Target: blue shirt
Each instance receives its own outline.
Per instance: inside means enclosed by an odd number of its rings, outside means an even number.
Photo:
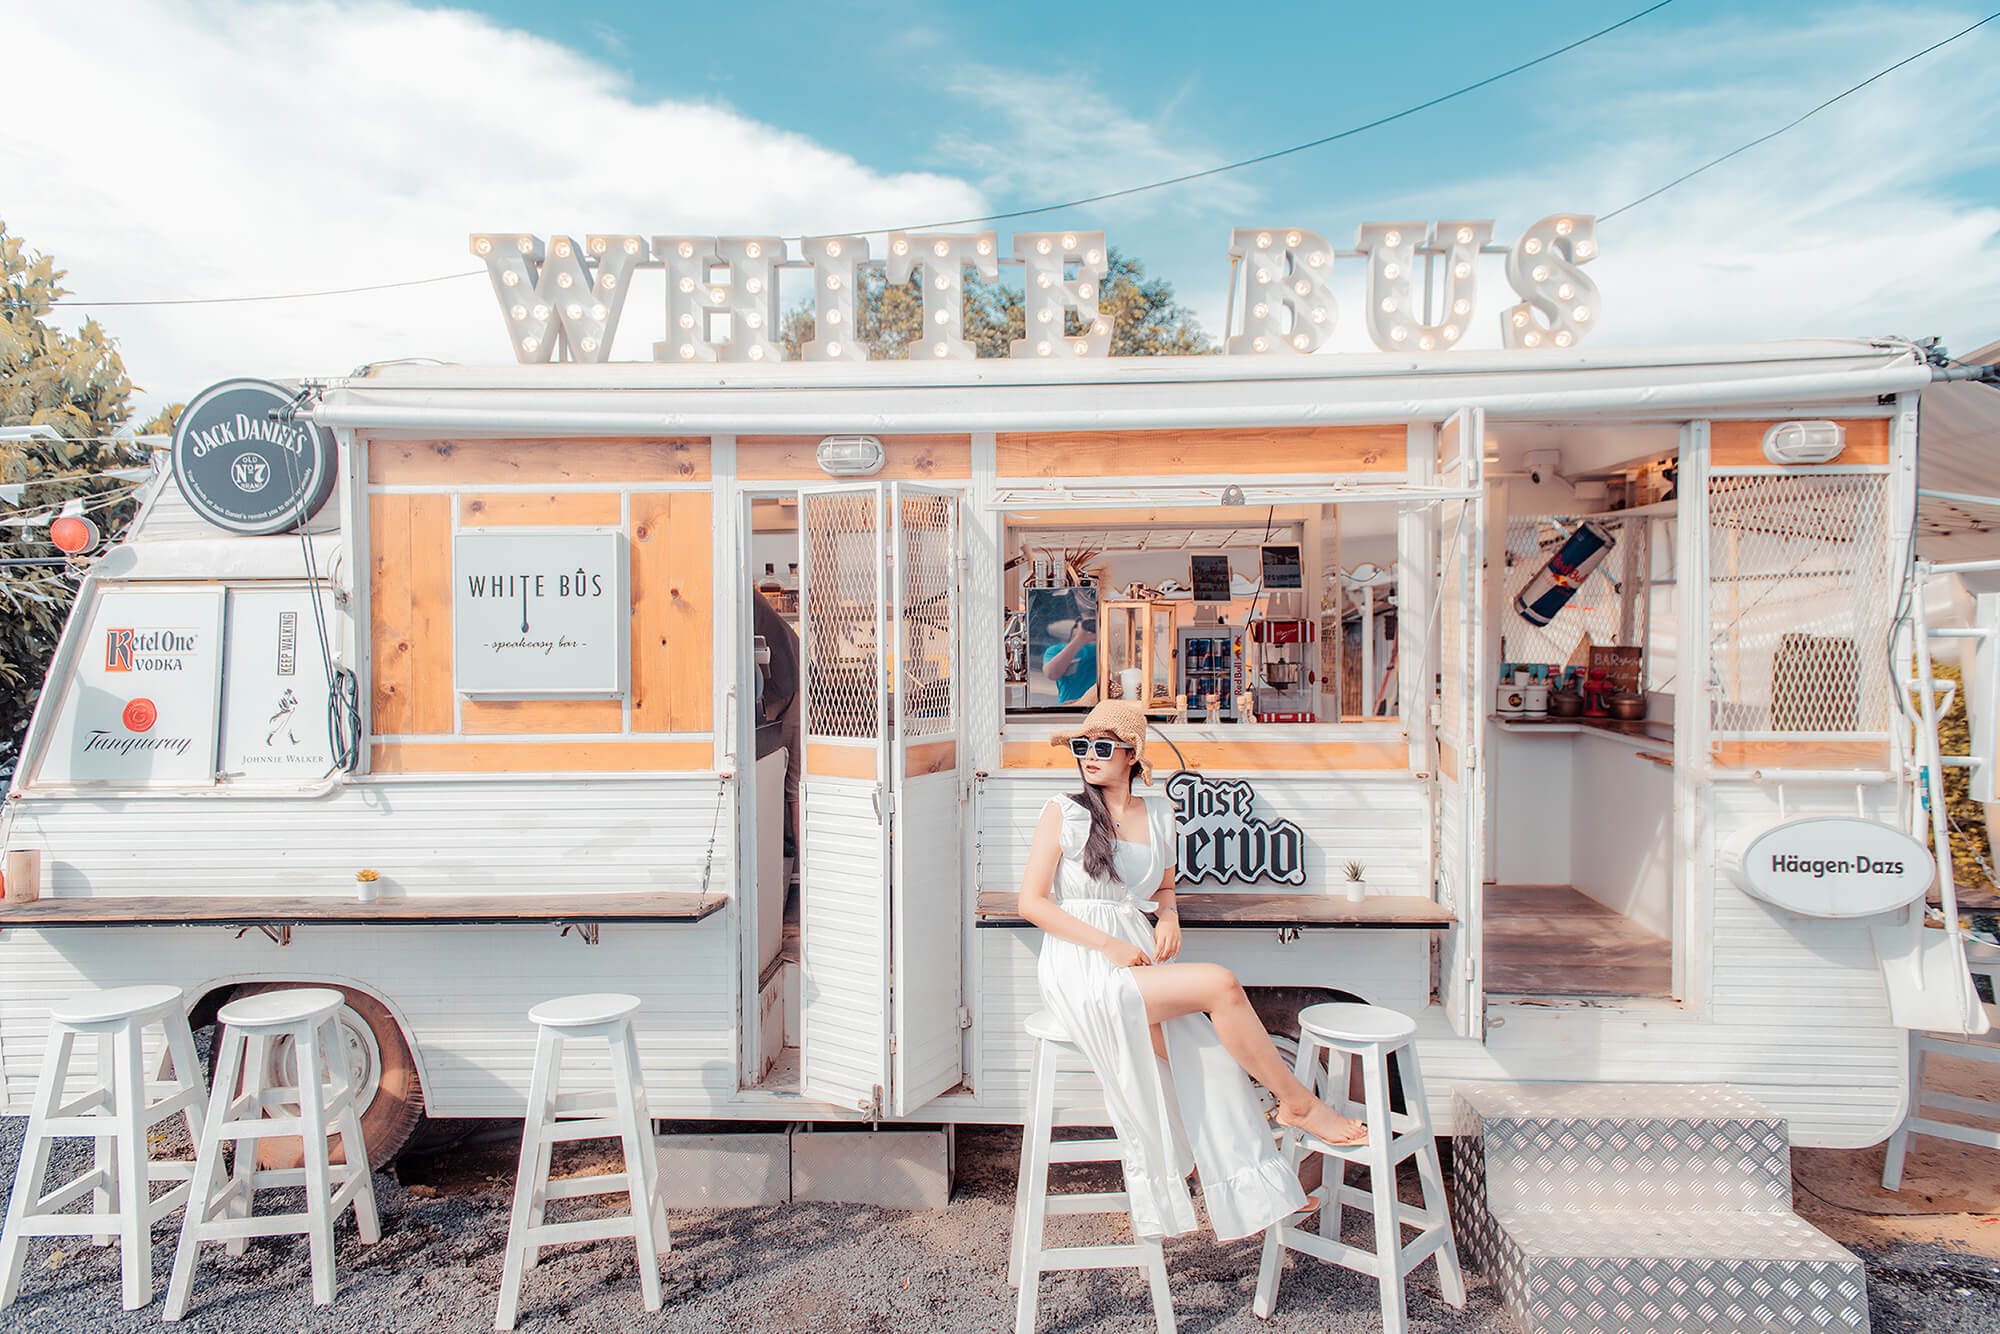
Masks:
[[[1077,701],[1097,687],[1097,644],[1093,641],[1081,646],[1072,660],[1069,670],[1057,680],[1059,703],[1065,704]],[[1045,653],[1042,663],[1045,676],[1050,663],[1067,647],[1066,643],[1053,644]]]

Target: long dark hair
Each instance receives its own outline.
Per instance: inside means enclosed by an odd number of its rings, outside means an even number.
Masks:
[[[1104,878],[1123,884],[1115,869],[1117,835],[1101,788],[1085,778],[1081,791],[1070,796],[1090,814],[1090,831],[1083,849],[1081,860],[1086,873],[1094,879]],[[1082,762],[1078,759],[1079,776],[1083,775]],[[1128,783],[1132,770],[1128,770]]]

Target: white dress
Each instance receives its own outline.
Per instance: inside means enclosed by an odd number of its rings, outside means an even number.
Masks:
[[[1173,1236],[1198,1226],[1185,1177],[1197,1168],[1212,1230],[1223,1241],[1258,1233],[1307,1203],[1296,1177],[1286,1171],[1250,1081],[1219,1039],[1208,1016],[1196,1012],[1162,1024],[1169,1059],[1161,1062],[1154,1053],[1140,992],[1129,968],[1115,968],[1103,953],[1044,933],[1037,976],[1045,1005],[1059,1018],[1101,1081],[1109,1117],[1120,1138],[1134,1230],[1142,1237]],[[1120,880],[1089,877],[1080,858],[1091,825],[1086,808],[1066,796],[1050,798],[1063,814],[1059,837],[1062,854],[1051,894],[1058,906],[1093,926],[1152,953],[1154,928],[1145,915],[1167,867],[1167,850],[1175,846],[1172,807],[1163,797],[1146,796],[1148,842],[1119,840],[1113,864]]]

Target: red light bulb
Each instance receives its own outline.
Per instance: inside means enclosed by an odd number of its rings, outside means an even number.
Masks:
[[[71,515],[63,515],[51,522],[49,533],[50,541],[61,551],[69,555],[77,555],[89,551],[97,545],[99,538],[98,530],[95,524],[87,518]]]

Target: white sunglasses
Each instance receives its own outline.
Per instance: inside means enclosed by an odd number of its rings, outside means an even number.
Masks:
[[[1069,745],[1073,755],[1079,758],[1090,758],[1102,761],[1111,759],[1118,750],[1130,748],[1121,742],[1108,738],[1075,737],[1070,739]]]

